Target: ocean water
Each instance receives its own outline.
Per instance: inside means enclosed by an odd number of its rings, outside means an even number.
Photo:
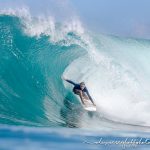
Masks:
[[[133,138],[140,141],[140,139],[149,141],[150,121],[149,119],[150,115],[150,71],[149,67],[150,61],[150,40],[130,38],[123,38],[111,35],[96,34],[84,28],[81,22],[77,19],[73,19],[68,22],[55,22],[52,17],[34,17],[26,10],[10,11],[2,11],[0,17],[0,149],[4,150],[32,149],[85,149],[118,149],[125,148],[115,144],[110,147],[103,144],[97,143],[101,138],[106,141],[131,139]],[[84,81],[97,106],[97,112],[88,112],[84,110],[78,98],[72,92],[72,86],[62,80],[61,75],[76,82]],[[128,145],[127,149],[149,149],[149,143],[129,147]]]

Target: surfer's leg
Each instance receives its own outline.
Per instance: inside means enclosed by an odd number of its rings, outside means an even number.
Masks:
[[[79,95],[82,102],[84,105],[83,96],[83,92],[81,90],[75,89],[74,88],[73,92],[78,95]]]
[[[82,96],[86,99],[90,99],[89,98],[85,92],[82,92]]]
[[[79,95],[83,105],[84,103],[85,105],[83,98],[83,93],[80,89],[79,91]]]

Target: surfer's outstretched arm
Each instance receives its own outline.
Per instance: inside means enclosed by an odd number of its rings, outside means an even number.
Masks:
[[[74,82],[63,77],[61,78],[68,82],[74,85],[75,87],[76,83],[74,83]]]
[[[75,85],[77,84],[72,81],[67,79],[66,80],[66,81],[74,85]]]

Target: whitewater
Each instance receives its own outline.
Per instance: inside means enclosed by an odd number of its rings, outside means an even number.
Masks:
[[[18,132],[15,126],[23,126],[22,132],[28,133],[28,127],[33,127],[31,133],[35,131],[35,127],[39,127],[48,128],[60,127],[79,128],[78,133],[81,129],[100,130],[107,130],[116,129],[134,131],[150,131],[150,79],[150,71],[149,67],[150,61],[150,41],[142,39],[120,37],[112,35],[97,34],[90,31],[86,28],[78,18],[74,18],[63,22],[57,22],[53,16],[33,16],[28,9],[23,8],[16,10],[11,9],[0,11],[0,117],[1,131],[14,132]],[[72,86],[62,80],[61,75],[78,83],[84,81],[97,106],[97,113],[89,113],[83,109],[79,99],[72,92]]]

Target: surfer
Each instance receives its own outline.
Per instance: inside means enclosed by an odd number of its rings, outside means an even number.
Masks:
[[[74,82],[63,77],[62,78],[62,79],[72,84],[73,86],[74,84],[73,92],[78,95],[79,95],[83,104],[85,104],[83,98],[84,97],[88,98],[89,99],[90,99],[94,106],[96,106],[94,102],[87,89],[84,82],[82,82],[78,84],[79,83],[74,83]]]

